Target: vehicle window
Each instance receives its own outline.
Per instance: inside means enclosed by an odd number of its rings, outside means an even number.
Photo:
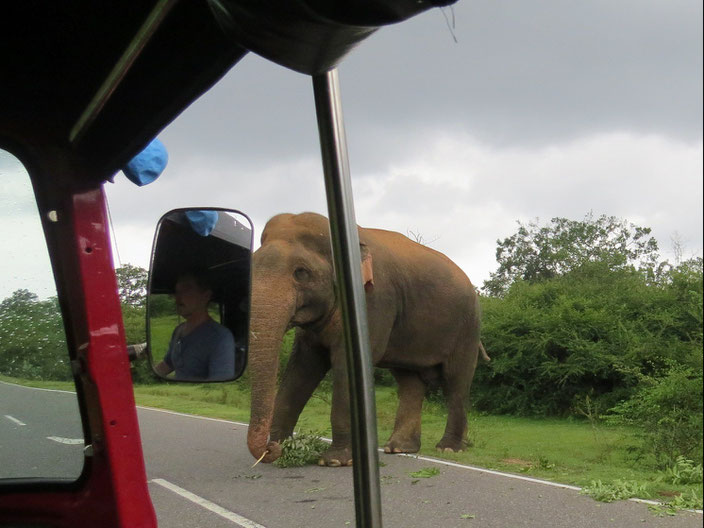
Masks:
[[[0,399],[0,479],[17,478],[76,479],[82,471],[84,438],[59,305],[48,253],[29,176],[23,165],[10,153],[0,150],[0,229],[3,241],[0,263]]]

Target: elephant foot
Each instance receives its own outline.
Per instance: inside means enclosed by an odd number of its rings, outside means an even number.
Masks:
[[[461,449],[456,450],[452,448],[446,447],[444,448],[436,447],[436,450],[441,453],[455,453],[464,451],[465,450]]]
[[[331,448],[324,453],[318,462],[318,465],[323,466],[331,467],[352,466],[353,462],[350,448]]]
[[[465,451],[469,443],[465,440],[447,440],[443,438],[436,446],[436,450],[439,452],[448,453],[455,453]]]
[[[411,453],[417,453],[420,448],[420,440],[409,440],[393,439],[393,438],[388,441],[384,447],[384,452],[388,454]]]

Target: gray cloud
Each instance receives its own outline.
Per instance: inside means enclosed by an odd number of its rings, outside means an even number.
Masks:
[[[702,3],[689,0],[551,1],[465,0],[454,6],[456,45],[440,10],[435,10],[394,27],[383,28],[350,54],[340,67],[340,72],[358,220],[361,225],[418,233],[459,263],[477,285],[494,269],[495,241],[514,233],[516,220],[562,216],[578,219],[587,213],[615,215],[653,228],[663,250],[677,232],[690,252],[702,254]],[[258,234],[268,218],[282,211],[326,211],[311,80],[250,55],[160,134],[171,157],[164,176],[145,188],[134,187],[121,176],[106,186],[122,261],[147,265],[154,225],[162,213],[174,207],[211,205],[243,209],[253,217]]]
[[[521,2],[483,0],[459,3],[455,8],[457,44],[452,41],[440,12],[434,11],[405,24],[381,30],[368,46],[362,45],[341,67],[351,124],[357,120],[375,124],[393,123],[460,126],[483,141],[507,144],[541,143],[592,133],[624,129],[678,136],[689,140],[700,137],[702,118],[702,3],[689,1],[555,1]]]
[[[540,145],[603,132],[625,131],[672,136],[689,142],[702,137],[702,3],[689,0],[632,0],[587,2],[547,0],[534,2],[478,0],[459,2],[454,8],[456,44],[439,9],[397,25],[383,28],[347,56],[339,69],[349,138],[358,171],[376,168],[387,156],[378,149],[377,137],[402,137],[429,129],[451,129],[467,133],[486,143],[503,146]],[[172,152],[185,152],[195,149],[259,167],[263,160],[288,160],[319,155],[310,78],[249,55],[162,134]],[[402,149],[402,141],[393,148]]]

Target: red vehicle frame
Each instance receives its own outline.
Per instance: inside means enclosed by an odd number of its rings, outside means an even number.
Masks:
[[[82,476],[70,486],[49,483],[13,482],[11,490],[5,489],[0,497],[0,517],[1,521],[44,523],[49,526],[156,526],[156,519],[149,495],[141,445],[128,358],[126,353],[123,324],[110,248],[107,214],[101,186],[81,191],[62,191],[35,184],[37,196],[51,202],[50,208],[40,206],[40,211],[57,211],[60,215],[55,223],[42,215],[63,312],[68,315],[66,325],[69,348],[78,352],[71,362],[80,381],[77,385],[87,444],[91,446],[92,455],[87,457]]]

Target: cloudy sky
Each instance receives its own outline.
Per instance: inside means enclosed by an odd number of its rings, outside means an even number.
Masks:
[[[339,67],[358,224],[418,234],[457,262],[479,287],[496,268],[496,240],[514,234],[517,222],[561,216],[580,220],[588,213],[613,215],[653,229],[664,258],[672,258],[672,237],[684,244],[685,257],[702,254],[702,6],[700,0],[536,0],[462,0],[452,9],[434,10],[399,25],[382,29],[351,53]],[[241,209],[253,217],[257,238],[268,218],[280,212],[326,211],[320,155],[310,79],[249,54],[209,93],[205,94],[159,135],[169,150],[170,163],[159,181],[140,189],[118,174],[107,190],[120,262],[147,266],[154,225],[163,212],[174,207],[211,205]]]

